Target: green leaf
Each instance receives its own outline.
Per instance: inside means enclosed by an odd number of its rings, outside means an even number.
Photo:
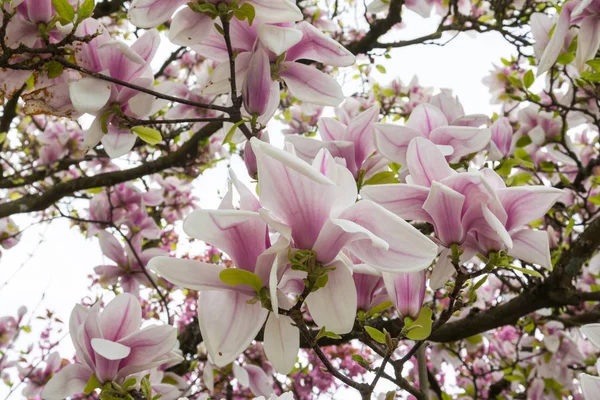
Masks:
[[[72,5],[66,0],[52,0],[52,3],[58,15],[63,19],[69,22],[73,22],[75,17],[75,11]]]
[[[519,89],[523,88],[523,83],[517,77],[513,76],[508,76],[508,79],[515,88],[519,88]]]
[[[369,362],[362,356],[358,354],[353,354],[351,357],[352,360],[356,362],[361,366],[366,369],[370,369],[371,368]]]
[[[149,375],[147,375],[142,378],[140,388],[142,393],[146,399],[152,399],[152,387],[149,381]]]
[[[485,276],[474,284],[472,288],[473,291],[475,291],[479,289],[487,280],[488,276],[487,275]]]
[[[524,135],[518,139],[516,143],[516,147],[520,148],[525,147],[530,144],[532,143],[532,142],[531,138],[527,135]]]
[[[377,305],[367,312],[367,317],[369,317],[373,315],[378,314],[392,306],[392,302],[390,301],[386,301]]]
[[[391,171],[383,171],[374,175],[365,182],[364,185],[372,185],[383,184],[398,183],[398,181],[395,177],[395,173]]]
[[[511,265],[508,266],[508,267],[528,275],[534,276],[539,278],[543,278],[543,277],[539,272],[525,268],[518,267]]]
[[[531,87],[534,82],[535,78],[532,70],[530,70],[524,75],[523,80],[523,82],[526,88],[527,88]]]
[[[364,326],[365,330],[372,339],[380,343],[385,344],[386,342],[386,337],[384,333],[377,329],[373,327],[369,326]]]
[[[239,10],[243,12],[248,21],[249,26],[250,24],[251,26],[255,17],[255,10],[253,6],[249,3],[245,3],[240,6]]]
[[[559,64],[564,65],[570,64],[575,58],[575,54],[573,53],[564,53],[560,55],[559,55],[556,62]]]
[[[317,278],[316,282],[315,280],[314,288],[316,289],[325,287],[328,282],[328,275],[326,274],[324,274]]]
[[[143,126],[136,126],[131,129],[137,136],[145,142],[152,145],[158,144],[162,141],[162,137],[160,132],[152,128],[147,127]]]
[[[422,308],[420,312],[419,317],[412,323],[406,336],[412,340],[423,340],[427,338],[431,334],[432,326],[432,316],[433,314],[431,309],[427,308]]]
[[[245,122],[242,120],[240,120],[231,127],[223,141],[223,144],[229,143],[231,142],[237,128],[243,124]]]
[[[326,337],[334,339],[339,339],[343,338],[339,335],[329,331],[327,331],[325,326],[323,327],[322,327],[318,333],[315,338],[315,342],[316,342],[323,337]]]
[[[245,270],[237,268],[227,268],[222,271],[219,275],[220,280],[224,283],[231,286],[236,286],[244,284],[249,286],[255,289],[257,293],[262,289],[263,285],[261,279],[255,274]]]
[[[128,379],[123,383],[122,387],[124,390],[128,390],[128,389],[136,384],[137,380],[135,377],[133,377]]]
[[[64,66],[58,62],[56,61],[52,61],[47,64],[46,65],[48,76],[51,80],[58,77],[62,74],[64,70]]]
[[[95,0],[84,0],[84,2],[79,6],[78,11],[78,17],[79,21],[81,21],[92,16],[93,12],[95,8]]]
[[[594,60],[590,60],[585,63],[592,67],[592,69],[596,72],[600,72],[600,59],[596,59]]]
[[[383,74],[387,74],[385,73],[387,72],[384,66],[380,64],[377,64],[376,67],[377,71],[378,71]]]
[[[5,132],[1,132],[3,133],[0,133],[0,144],[4,143],[5,139],[6,141],[7,134]]]
[[[101,387],[101,385],[95,374],[93,374],[88,381],[85,386],[83,392],[86,395],[91,393],[96,389]]]

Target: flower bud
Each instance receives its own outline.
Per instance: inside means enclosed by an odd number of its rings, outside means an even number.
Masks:
[[[426,288],[426,270],[421,271],[408,273],[384,273],[383,278],[386,289],[394,306],[401,317],[405,317],[418,318],[424,299]]]
[[[502,117],[494,122],[491,127],[491,137],[489,155],[488,159],[495,161],[502,159],[510,154],[511,150],[513,134],[513,129],[508,118]]]
[[[270,90],[272,81],[271,77],[270,62],[267,54],[263,49],[259,48],[251,57],[246,78],[243,85],[242,94],[245,108],[248,113],[260,115],[264,114],[268,107]]]

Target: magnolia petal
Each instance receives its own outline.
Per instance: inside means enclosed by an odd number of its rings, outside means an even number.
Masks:
[[[190,7],[185,7],[177,12],[173,18],[169,32],[169,40],[176,45],[185,46],[190,46],[201,43],[207,33],[212,29],[213,21],[208,15],[195,12]]]
[[[481,204],[482,215],[486,222],[497,237],[507,248],[511,249],[513,246],[513,242],[511,237],[508,231],[503,223],[498,218],[488,207],[486,204]]]
[[[267,397],[271,395],[274,391],[272,385],[269,381],[269,378],[266,373],[263,369],[255,365],[248,364],[243,367],[247,371],[249,378],[249,383],[250,389],[255,396],[263,396]]]
[[[389,249],[374,247],[371,240],[362,240],[354,241],[347,245],[348,249],[360,259],[378,269],[389,272],[410,272],[417,271],[427,268],[437,256],[437,246],[424,235],[401,218],[372,202],[368,200],[361,200],[340,214],[339,218],[351,221],[363,227],[371,232],[377,237],[388,243]]]
[[[265,24],[260,24],[258,27],[258,34],[261,42],[270,50],[278,56],[286,51],[291,47],[295,45],[302,40],[303,36],[302,31],[298,29]]]
[[[301,11],[295,3],[289,0],[251,0],[251,4],[254,6],[257,18],[262,21],[268,23],[272,23],[293,22],[303,20],[303,15]]]
[[[430,138],[435,144],[452,146],[454,151],[448,161],[454,163],[458,162],[462,157],[479,151],[485,148],[491,140],[491,133],[490,129],[483,129],[471,127],[455,126],[447,126],[434,129],[430,134]]]
[[[594,400],[597,396],[600,391],[600,377],[591,375],[584,373],[579,376],[581,388],[583,393],[584,400]]]
[[[100,315],[99,322],[99,326],[102,332],[102,337],[107,340],[116,341],[133,333],[139,330],[142,319],[141,307],[138,299],[130,294],[123,293],[119,295],[108,304]]]
[[[262,115],[266,112],[270,101],[271,87],[273,82],[271,78],[271,65],[266,51],[259,47],[251,57],[247,72],[249,78],[244,80],[242,90],[242,94],[246,111],[251,114]]]
[[[209,391],[211,395],[214,390],[214,371],[212,363],[209,361],[207,361],[204,366],[204,368],[202,376],[202,380],[205,386]]]
[[[587,324],[581,327],[581,330],[584,334],[596,348],[600,349],[600,323],[596,323],[592,324]]]
[[[302,40],[297,44],[288,50],[285,60],[294,61],[301,59],[307,59],[316,61],[328,65],[343,67],[352,65],[355,61],[355,56],[338,42],[322,32],[318,28],[305,21],[296,24],[296,28],[302,32]]]
[[[412,181],[416,184],[429,187],[432,181],[439,181],[447,177],[456,173],[449,165],[443,155],[435,144],[428,140],[423,138],[417,137],[409,143],[406,160]]]
[[[438,259],[434,266],[431,276],[430,275],[429,285],[432,290],[436,290],[444,287],[446,283],[450,280],[456,271],[450,259],[451,251],[450,249],[444,249],[440,254]]]
[[[417,137],[421,137],[422,135],[419,131],[403,126],[387,123],[376,123],[374,129],[374,143],[377,150],[381,155],[390,160],[405,166],[408,147],[412,139]]]
[[[280,76],[286,84],[291,94],[299,100],[318,105],[327,106],[337,106],[345,99],[341,88],[335,79],[329,75],[322,72],[311,66],[293,62],[284,62],[280,65],[285,69],[280,72]]]
[[[62,400],[78,394],[82,393],[88,381],[93,373],[89,368],[81,364],[70,364],[61,369],[58,373],[55,374],[45,386],[41,396],[45,400]]]
[[[227,253],[232,259],[236,267],[253,272],[258,256],[266,249],[267,225],[257,212],[234,210],[195,210],[185,220],[183,226],[184,231],[190,236],[210,244]]]
[[[362,186],[360,194],[363,199],[370,200],[376,203],[395,214],[404,219],[430,222],[430,215],[422,208],[429,194],[430,189],[419,185],[401,184],[381,184],[379,185],[372,185]]]
[[[600,18],[596,15],[592,15],[585,18],[581,21],[579,29],[578,42],[576,53],[576,65],[581,70],[585,65],[586,61],[593,59],[600,46]]]
[[[118,158],[128,153],[132,149],[136,142],[137,136],[132,133],[128,130],[115,130],[110,127],[108,133],[104,134],[101,139],[101,142],[107,154],[112,158]]]
[[[331,211],[336,201],[336,186],[333,182],[311,166],[298,158],[258,139],[252,138],[251,143],[257,159],[260,200],[261,204],[292,229],[292,235],[298,248],[311,249]],[[287,194],[283,197],[281,193]]]
[[[249,375],[247,371],[239,365],[237,363],[233,363],[232,366],[232,370],[234,377],[238,380],[238,384],[245,388],[249,387]]]
[[[270,313],[265,326],[264,335],[264,350],[267,358],[277,372],[283,374],[287,374],[293,369],[299,350],[300,337],[298,328],[292,325],[293,322],[289,316],[279,316],[279,319],[272,313]],[[253,392],[257,395],[260,393]]]
[[[92,114],[96,113],[106,105],[111,95],[111,84],[103,80],[92,78],[83,78],[69,84],[69,93],[74,108],[79,112]]]
[[[506,229],[510,231],[521,227],[528,223],[543,217],[554,204],[564,193],[562,190],[550,187],[538,186],[521,186],[519,187],[511,187],[497,190],[498,197],[507,214],[508,218],[506,224]]]
[[[223,367],[238,357],[250,344],[262,327],[268,314],[267,310],[262,308],[260,302],[252,304],[246,303],[252,297],[229,291],[204,291],[199,294],[198,307],[198,317],[200,328],[208,353],[216,366]]]
[[[118,264],[123,265],[127,265],[127,259],[123,248],[119,241],[111,234],[105,231],[101,231],[98,235],[100,247],[104,255],[110,259]]]
[[[550,254],[548,234],[544,231],[526,229],[522,229],[515,232],[511,233],[513,244],[513,248],[507,252],[511,256],[530,263],[539,265],[549,270],[552,270],[551,254]]]
[[[155,27],[168,20],[172,16],[174,11],[180,6],[188,2],[186,0],[133,0],[128,15],[131,22],[136,26],[140,28],[150,28]]]
[[[438,182],[433,181],[429,195],[423,205],[423,209],[431,216],[436,235],[441,242],[448,246],[455,243],[462,243],[465,234],[461,219],[463,206],[465,202],[465,196],[446,186]]]
[[[418,316],[423,303],[426,289],[426,270],[407,273],[396,273],[394,274],[385,272],[382,274],[384,283],[388,294],[394,306],[401,317],[409,317],[416,319]]]
[[[538,65],[537,76],[538,76],[550,69],[557,59],[563,47],[565,39],[567,36],[571,23],[571,12],[574,4],[570,5],[566,5],[562,9],[557,23],[551,38],[544,51],[541,57]]]
[[[356,162],[362,164],[376,149],[374,143],[374,125],[379,115],[379,106],[372,106],[355,117],[349,123],[345,139],[355,143],[356,155]]]
[[[91,343],[92,347],[97,354],[107,359],[112,361],[117,360],[121,360],[125,358],[130,354],[131,350],[130,348],[119,343],[104,339],[98,338],[92,338]]]
[[[443,126],[447,126],[449,122],[443,112],[438,107],[425,103],[416,107],[412,112],[405,126],[419,132],[426,138],[428,138],[431,132],[435,129]]]
[[[234,291],[246,294],[250,296],[255,295],[255,290],[247,285],[239,285],[235,287],[230,286],[224,283],[220,280],[219,275],[225,268],[216,264],[204,263],[196,260],[180,259],[169,257],[154,257],[149,262],[147,267],[156,272],[169,282],[179,286],[200,291],[205,290],[223,290]]]
[[[335,270],[328,272],[328,283],[323,287],[312,293],[306,299],[306,303],[311,316],[316,324],[320,327],[326,327],[327,330],[338,334],[344,334],[350,332],[353,326],[357,308],[357,296],[353,278],[349,269],[342,261],[336,260],[327,267],[334,267]]]

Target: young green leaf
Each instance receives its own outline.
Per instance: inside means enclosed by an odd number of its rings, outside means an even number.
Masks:
[[[249,286],[255,289],[257,293],[262,289],[263,285],[261,279],[255,274],[245,270],[237,268],[227,268],[222,271],[219,275],[220,280],[224,283],[231,286],[236,286],[244,284]]]
[[[142,126],[136,126],[131,129],[137,136],[145,142],[149,144],[154,145],[162,141],[162,137],[160,132],[154,129],[148,127]]]
[[[85,386],[83,392],[86,395],[91,393],[96,389],[101,387],[101,385],[95,374],[93,374],[88,381]]]
[[[420,313],[417,319],[410,325],[409,330],[406,336],[412,340],[423,340],[427,338],[431,334],[432,324],[432,310],[428,308],[422,308]]]
[[[385,344],[386,342],[386,337],[384,333],[377,329],[373,327],[369,326],[364,326],[365,331],[367,332],[372,339],[380,343]]]
[[[69,22],[73,22],[75,17],[75,11],[72,5],[66,0],[52,0],[52,3],[58,15],[63,19]]]
[[[93,12],[95,8],[95,1],[93,0],[85,0],[79,7],[77,11],[78,15],[78,20],[81,21],[92,16]]]
[[[525,268],[518,267],[511,265],[508,267],[510,268],[528,275],[534,276],[539,278],[543,278],[543,277],[539,272]]]
[[[373,315],[378,314],[392,306],[392,302],[390,301],[386,301],[377,305],[367,312],[366,316],[369,317]]]
[[[534,82],[535,78],[532,70],[528,70],[526,74],[524,75],[523,80],[524,86],[527,88],[531,87]]]

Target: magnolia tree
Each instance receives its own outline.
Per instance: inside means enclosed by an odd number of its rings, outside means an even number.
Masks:
[[[0,33],[0,174],[0,244],[6,251],[20,244],[22,213],[37,224],[65,218],[100,247],[108,262],[91,270],[90,295],[74,306],[68,323],[49,311],[43,316],[20,308],[17,314],[0,318],[0,373],[10,395],[47,399],[311,399],[315,398],[414,399],[598,399],[600,386],[596,361],[600,345],[600,227],[600,57],[600,1],[375,0],[366,4],[352,0],[3,0]],[[376,79],[385,71],[380,61],[402,53],[393,49],[419,44],[443,44],[454,35],[495,33],[514,46],[514,56],[505,55],[484,82],[498,111],[492,115],[467,114],[450,90],[394,80],[384,85]],[[234,158],[243,159],[247,171],[229,171],[229,187],[217,209],[199,209],[195,179],[209,168],[225,168]],[[412,12],[436,22],[438,28],[423,36],[401,40],[404,16]],[[35,338],[28,322],[37,317],[47,325]],[[56,344],[68,333],[73,345],[59,355]]]

